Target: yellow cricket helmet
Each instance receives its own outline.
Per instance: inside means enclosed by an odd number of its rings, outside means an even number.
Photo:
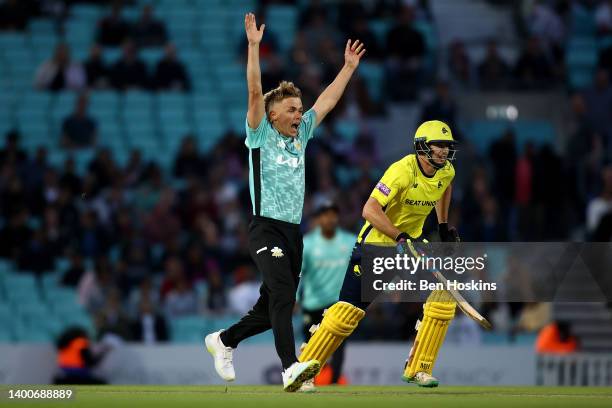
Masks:
[[[456,151],[455,146],[457,142],[454,139],[450,127],[444,122],[437,120],[423,122],[416,130],[414,138],[414,147],[417,154],[425,155],[429,162],[434,168],[439,169],[443,167],[446,163],[441,164],[434,161],[431,156],[431,152],[430,144],[437,144],[448,147],[448,152],[446,160],[453,161],[455,158]]]

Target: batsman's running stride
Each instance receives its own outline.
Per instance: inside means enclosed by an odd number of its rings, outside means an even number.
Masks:
[[[448,227],[448,213],[452,190],[451,185],[455,172],[451,162],[455,157],[455,143],[449,126],[440,121],[427,121],[419,126],[414,137],[415,154],[408,155],[391,165],[373,190],[363,209],[362,214],[366,221],[360,232],[348,266],[338,302],[325,311],[323,319],[299,357],[300,361],[317,360],[323,365],[344,340],[354,331],[370,303],[362,301],[361,290],[361,246],[365,243],[393,243],[404,249],[409,240],[420,240],[424,222],[435,205],[438,222],[440,239],[444,242],[459,241],[457,230]],[[417,334],[404,369],[403,380],[425,387],[436,387],[439,381],[432,375],[432,371],[449,324],[455,314],[456,302],[448,291],[436,290],[431,293],[423,307],[424,311],[423,319],[417,323]]]
[[[205,339],[206,348],[213,355],[216,372],[226,381],[234,381],[233,351],[242,340],[272,329],[276,348],[282,364],[284,390],[294,392],[318,373],[321,364],[315,359],[297,361],[292,324],[292,314],[302,261],[303,242],[300,230],[305,188],[305,147],[314,134],[314,130],[339,101],[365,50],[362,42],[348,40],[344,53],[344,64],[334,80],[319,96],[311,109],[303,113],[300,90],[291,83],[283,81],[278,87],[263,95],[259,59],[259,47],[266,25],[257,28],[255,16],[250,13],[245,16],[245,29],[248,42],[247,78],[248,94],[248,108],[245,125],[246,145],[249,149],[250,189],[254,217],[249,227],[249,252],[263,278],[259,299],[250,311],[238,322],[225,330],[209,334]]]

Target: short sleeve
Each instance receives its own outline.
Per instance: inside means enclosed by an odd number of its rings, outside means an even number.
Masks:
[[[399,161],[390,166],[374,188],[370,196],[376,199],[381,206],[386,206],[397,194],[401,190],[410,183],[411,174],[403,167]]]
[[[246,136],[245,145],[249,148],[256,148],[260,147],[264,144],[266,135],[268,131],[268,122],[266,116],[264,115],[256,129],[249,128],[248,120],[245,117],[245,124]]]
[[[316,123],[316,112],[312,108],[306,111],[302,117],[302,121],[300,125],[300,135],[303,135],[303,142],[308,142],[314,135],[314,131]]]

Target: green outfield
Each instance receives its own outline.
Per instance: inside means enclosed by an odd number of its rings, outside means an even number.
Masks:
[[[72,399],[64,401],[28,402],[24,401],[14,402],[7,399],[8,386],[2,386],[2,398],[0,405],[60,407],[66,406],[107,407],[127,406],[132,407],[181,407],[186,406],[203,408],[238,407],[289,407],[294,408],[320,406],[325,408],[340,407],[364,407],[373,408],[381,406],[406,407],[447,407],[451,408],[466,407],[472,408],[531,407],[570,407],[574,408],[591,407],[612,407],[612,388],[520,387],[443,387],[436,389],[422,389],[410,386],[364,386],[322,387],[317,394],[289,394],[282,391],[280,386],[242,386],[234,385],[227,388],[223,386],[103,386],[73,387],[76,396]],[[11,389],[26,388],[11,385]]]

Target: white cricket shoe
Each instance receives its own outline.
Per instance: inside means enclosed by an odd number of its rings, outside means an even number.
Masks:
[[[421,387],[427,387],[431,388],[436,387],[440,384],[437,378],[425,372],[417,372],[414,377],[408,378],[402,378],[407,382],[414,383]]]
[[[293,364],[282,373],[282,375],[284,390],[288,392],[296,392],[302,385],[306,381],[310,380],[316,376],[320,368],[320,363],[316,360],[310,360],[305,362],[297,362]]]
[[[313,393],[317,391],[317,390],[314,383],[314,378],[303,382],[303,383],[301,387],[297,390],[297,392],[302,393]]]
[[[233,349],[224,345],[220,338],[222,330],[210,334],[206,336],[205,340],[206,350],[213,356],[216,373],[225,381],[235,381],[235,371],[233,365]]]

